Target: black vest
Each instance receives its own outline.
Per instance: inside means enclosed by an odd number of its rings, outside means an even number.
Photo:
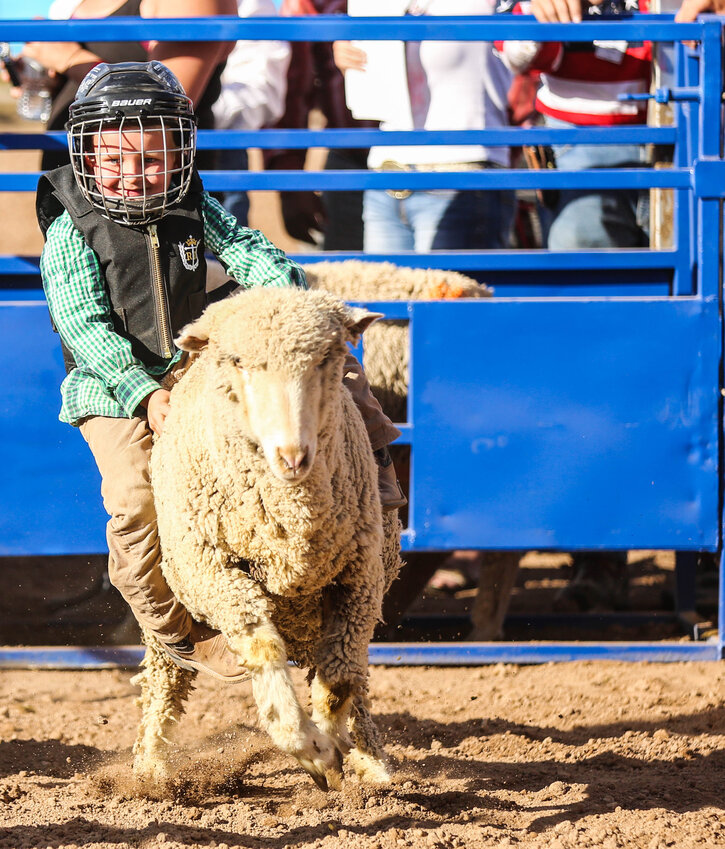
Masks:
[[[208,302],[205,291],[206,273],[201,207],[202,185],[198,175],[194,175],[189,193],[181,203],[157,222],[159,249],[153,247],[148,226],[136,227],[126,226],[103,218],[83,197],[76,183],[71,166],[65,166],[41,176],[38,186],[36,208],[39,224],[44,236],[52,222],[66,210],[88,246],[97,256],[113,310],[112,318],[115,332],[129,340],[135,357],[146,367],[162,366],[177,350],[172,341],[185,325],[199,317]],[[68,370],[76,366],[72,356],[64,347],[64,356]],[[154,253],[158,259],[157,269],[162,273],[154,285]]]

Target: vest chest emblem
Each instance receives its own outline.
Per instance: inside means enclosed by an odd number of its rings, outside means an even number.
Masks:
[[[201,241],[190,235],[185,241],[177,243],[184,268],[190,271],[196,270],[199,266],[199,255],[198,250]]]

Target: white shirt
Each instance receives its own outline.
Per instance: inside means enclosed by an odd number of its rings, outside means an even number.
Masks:
[[[386,120],[381,125],[382,130],[460,130],[507,127],[507,95],[512,76],[495,53],[491,42],[459,42],[425,41],[406,44],[407,73],[412,121],[404,113],[394,120]],[[372,147],[367,164],[372,168],[379,167],[386,159],[406,164],[454,163],[488,161],[505,166],[509,165],[509,153],[506,147],[487,148],[480,145],[458,146],[424,146]],[[495,0],[430,0],[422,10],[424,14],[441,16],[490,15],[494,12]]]
[[[288,42],[263,40],[239,40],[227,60],[221,79],[222,88],[220,96],[212,106],[216,129],[254,130],[274,123],[283,115],[287,84],[287,74],[290,58],[290,48]],[[274,0],[238,0],[238,13],[240,17],[262,16],[267,17],[278,16]]]
[[[81,0],[54,0],[50,6],[47,15],[49,19],[62,20],[71,18],[75,10],[80,4]]]

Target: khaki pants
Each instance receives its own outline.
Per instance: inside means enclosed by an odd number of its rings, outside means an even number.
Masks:
[[[79,427],[93,454],[102,478],[101,491],[105,508],[110,517],[107,527],[107,539],[109,550],[109,578],[127,602],[139,623],[153,631],[163,642],[172,643],[182,640],[189,632],[192,621],[190,615],[174,596],[164,578],[160,567],[161,555],[149,469],[152,435],[146,418],[137,416],[129,419],[95,416],[85,419]],[[365,422],[373,450],[377,450],[396,438],[400,433],[389,420],[372,394],[361,367],[350,355],[346,361],[344,382],[352,394]]]
[[[361,365],[352,354],[348,354],[345,362],[343,382],[350,392],[356,405],[361,413],[373,451],[377,450],[389,444],[402,434],[384,413],[378,401],[372,393],[370,386]]]

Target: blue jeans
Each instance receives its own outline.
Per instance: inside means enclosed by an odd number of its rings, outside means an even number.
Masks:
[[[415,191],[407,198],[397,199],[380,190],[365,190],[363,205],[364,235],[364,251],[368,253],[393,253],[404,251],[426,252],[430,250],[491,249],[508,247],[515,211],[515,194],[510,191],[467,191],[447,190]]]
[[[240,190],[227,192],[223,194],[223,205],[226,210],[236,216],[239,225],[248,227],[248,217],[250,205],[247,193]],[[244,171],[248,170],[248,156],[246,150],[227,149],[218,152],[217,166],[218,170],[235,170]]]
[[[570,250],[596,248],[628,248],[648,246],[648,191],[626,190],[611,191],[589,190],[561,190],[548,235],[547,247],[552,250]],[[562,170],[582,171],[597,168],[642,167],[643,149],[638,145],[553,145],[557,167]],[[570,128],[577,125],[546,116],[546,125],[554,128],[563,127]]]

